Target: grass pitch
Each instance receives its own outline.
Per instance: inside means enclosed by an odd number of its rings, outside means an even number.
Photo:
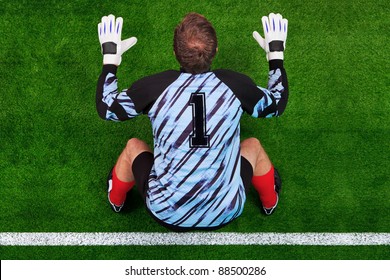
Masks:
[[[290,98],[285,114],[279,119],[257,120],[245,115],[241,121],[242,138],[258,137],[283,178],[283,187],[279,208],[270,218],[261,214],[257,197],[254,191],[249,194],[243,216],[219,231],[238,232],[390,232],[390,128],[389,61],[390,7],[385,0],[348,1],[344,0],[288,1],[139,1],[37,1],[7,0],[0,3],[0,198],[0,232],[107,232],[130,231],[167,232],[148,216],[134,189],[122,214],[115,214],[109,209],[106,199],[106,176],[128,139],[137,136],[152,145],[151,127],[146,116],[122,123],[103,122],[97,115],[95,108],[95,90],[102,60],[97,33],[97,25],[101,17],[110,13],[124,18],[123,38],[137,36],[138,44],[125,54],[118,74],[120,87],[125,88],[141,77],[165,70],[179,68],[172,52],[173,29],[185,14],[192,11],[204,14],[216,27],[220,49],[212,68],[227,68],[250,75],[260,86],[266,86],[268,66],[263,52],[251,35],[255,29],[262,33],[261,16],[278,11],[290,21],[285,56],[285,67],[289,78]],[[116,258],[163,259],[208,258],[215,259],[246,258],[273,259],[386,259],[390,257],[387,247],[294,247],[287,250],[282,246],[241,246],[193,247],[180,246],[147,248],[135,246],[131,248],[95,247],[80,248],[68,247],[35,248],[29,247],[0,247],[1,259]]]

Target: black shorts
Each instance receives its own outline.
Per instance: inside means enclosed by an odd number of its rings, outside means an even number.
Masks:
[[[135,183],[140,194],[145,203],[146,201],[146,194],[149,187],[148,183],[149,179],[149,175],[154,163],[154,157],[153,153],[145,151],[140,154],[134,159],[132,167],[133,175],[134,173]],[[253,169],[249,161],[245,158],[241,156],[241,176],[246,192],[248,192],[250,188],[251,184],[251,180],[253,176]],[[160,224],[172,230],[179,231],[184,231],[196,229],[201,229],[199,228],[187,228],[179,227],[167,224],[158,219],[147,209],[153,218]],[[221,227],[203,228],[207,230],[212,230],[222,227]]]

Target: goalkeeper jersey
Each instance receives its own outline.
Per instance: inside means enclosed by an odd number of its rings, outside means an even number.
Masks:
[[[255,117],[267,117],[280,116],[286,107],[288,96],[287,76],[281,60],[272,60],[270,64],[268,88],[258,87],[248,76],[229,70],[216,70],[196,75],[179,71],[171,70],[143,78],[135,83],[129,88],[119,92],[116,75],[117,67],[113,65],[104,65],[98,83],[96,101],[98,113],[104,120],[121,121],[127,120],[142,114],[147,114],[151,122],[154,140],[154,164],[149,176],[149,187],[146,194],[146,204],[151,213],[165,223],[180,227],[218,227],[231,221],[242,213],[246,197],[243,183],[240,174],[241,159],[240,154],[240,119],[244,111]]]

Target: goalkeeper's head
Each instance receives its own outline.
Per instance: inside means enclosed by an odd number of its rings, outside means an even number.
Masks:
[[[197,74],[209,71],[214,57],[215,57],[217,50],[217,39],[215,30],[210,22],[202,15],[195,13],[190,13],[184,17],[180,24],[175,28],[173,45],[175,54],[177,59],[184,71],[194,74]]]

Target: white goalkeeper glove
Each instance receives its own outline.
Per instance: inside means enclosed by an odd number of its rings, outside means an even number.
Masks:
[[[101,23],[98,24],[98,30],[99,40],[101,45],[103,57],[103,64],[109,64],[120,65],[122,59],[121,57],[123,53],[136,44],[137,40],[134,36],[125,40],[121,41],[121,35],[123,23],[123,18],[119,16],[116,20],[114,15],[110,15],[102,17]]]
[[[269,17],[265,16],[262,17],[262,21],[264,33],[264,38],[256,31],[253,32],[253,36],[254,38],[264,50],[268,61],[276,59],[284,60],[284,52],[286,43],[287,35],[288,20],[284,18],[279,14],[270,13]]]

